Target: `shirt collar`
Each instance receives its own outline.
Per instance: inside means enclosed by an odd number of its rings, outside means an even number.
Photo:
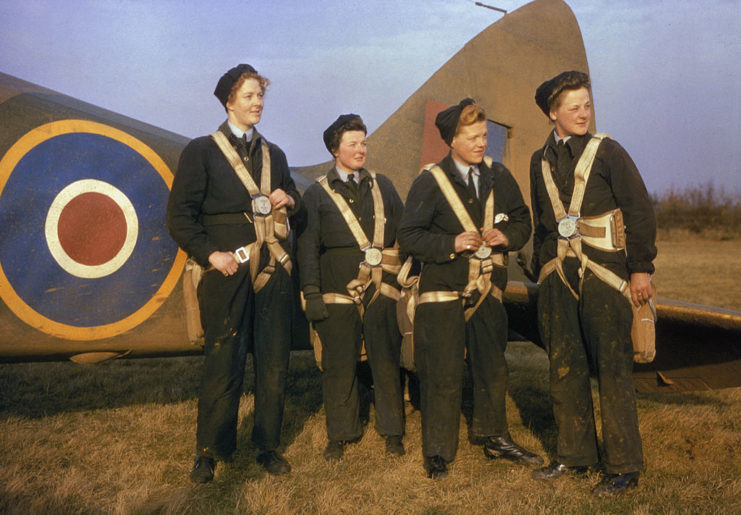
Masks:
[[[348,173],[341,170],[335,166],[327,174],[327,179],[330,183],[335,180],[339,180],[343,182],[347,182]],[[362,168],[354,172],[355,179],[358,184],[362,182],[365,177],[370,177],[370,173],[364,168]]]
[[[470,168],[473,168],[473,177],[478,177],[480,172],[479,171],[478,165],[473,165],[469,166],[462,163],[458,161],[454,158],[452,158],[453,162],[455,166],[462,178],[464,183],[467,183],[468,179],[468,172]]]
[[[563,138],[560,137],[555,129],[554,128],[553,134],[556,145],[557,144],[561,141],[565,142],[564,143],[568,142],[571,137],[570,135]]]
[[[242,131],[228,120],[227,119],[227,123],[230,129],[235,136],[240,139],[246,134],[246,139],[248,142],[252,140],[253,135],[254,127],[250,127],[247,131]]]
[[[357,171],[351,174],[341,170],[336,166],[335,165],[335,169],[339,177],[343,182],[347,182],[350,175],[353,175],[356,183],[359,182],[359,171]]]

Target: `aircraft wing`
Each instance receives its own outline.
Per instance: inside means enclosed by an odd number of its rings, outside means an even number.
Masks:
[[[201,353],[201,346],[190,344],[186,335],[182,280],[185,256],[167,235],[165,209],[174,171],[186,138],[0,72],[0,248],[0,362],[72,359],[88,363],[115,357],[147,357]],[[397,109],[369,138],[369,167],[392,178],[403,197],[422,164],[437,160],[447,151],[434,128],[434,115],[441,108],[470,95],[486,108],[490,123],[489,153],[510,169],[528,199],[528,170],[531,151],[541,144],[550,127],[531,99],[539,82],[565,69],[589,70],[579,28],[572,12],[562,0],[536,0],[501,18],[472,39]],[[739,384],[739,313],[659,300],[658,357],[653,365],[636,367],[636,385],[643,391],[731,386]],[[534,327],[534,285],[513,282],[504,294],[514,330],[537,343]],[[329,169],[330,163],[292,169],[301,190]],[[298,330],[294,348],[307,348],[306,321],[297,311]],[[559,30],[542,30],[545,25]]]
[[[656,330],[656,358],[651,364],[634,364],[634,381],[637,390],[643,392],[693,391],[741,386],[741,312],[667,299],[658,298],[656,302],[657,315]],[[530,282],[510,281],[504,294],[504,301],[509,317],[510,329],[516,333],[511,339],[521,337],[542,346],[536,323],[537,307],[536,303],[538,286]]]

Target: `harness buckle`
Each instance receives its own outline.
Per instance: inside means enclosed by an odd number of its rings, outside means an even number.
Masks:
[[[509,220],[509,216],[505,213],[497,213],[494,219],[494,225],[496,225],[502,222],[508,222]]]
[[[577,224],[579,217],[570,215],[566,215],[566,216],[557,221],[558,231],[560,237],[566,239],[571,239],[580,235],[577,230],[578,226]]]
[[[241,264],[245,263],[245,262],[249,261],[249,254],[247,250],[244,246],[237,248],[233,253],[233,254],[236,260]]]
[[[494,268],[493,263],[489,260],[481,264],[481,267],[480,272],[483,274],[487,274],[492,272]]]
[[[365,264],[371,267],[375,267],[379,266],[382,262],[382,258],[383,258],[381,249],[371,246],[364,249],[363,248]]]
[[[262,194],[257,194],[252,197],[252,205],[253,213],[258,215],[265,216],[269,215],[272,211],[272,205],[269,199],[266,195]]]
[[[483,260],[489,257],[492,253],[492,248],[486,245],[482,244],[477,250],[474,254],[475,257],[481,260]]]

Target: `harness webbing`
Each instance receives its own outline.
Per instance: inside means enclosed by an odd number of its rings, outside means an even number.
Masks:
[[[587,144],[576,166],[574,173],[575,182],[569,209],[567,214],[559,195],[557,187],[552,177],[550,164],[545,157],[545,152],[541,160],[541,168],[545,185],[554,213],[556,223],[560,224],[562,220],[572,219],[577,229],[581,220],[580,213],[587,184],[598,148],[604,138],[608,138],[608,134],[595,134]],[[630,300],[629,283],[605,267],[590,260],[582,250],[582,235],[575,229],[573,235],[566,237],[560,234],[557,243],[557,257],[545,264],[541,270],[538,282],[540,284],[551,272],[556,271],[564,284],[568,287],[573,296],[578,299],[579,295],[571,286],[567,280],[563,268],[563,262],[566,257],[573,257],[579,260],[579,293],[581,293],[585,272],[588,268],[601,280],[620,292]],[[592,220],[601,220],[605,217],[593,217]],[[619,248],[612,247],[613,252]]]
[[[358,220],[342,195],[332,189],[325,175],[316,180],[326,192],[335,204],[357,242],[360,250],[367,253],[376,249],[381,255],[380,263],[373,264],[368,263],[367,259],[360,263],[358,276],[346,285],[348,296],[337,293],[323,293],[323,300],[327,303],[345,304],[352,303],[356,304],[362,319],[364,312],[364,307],[362,302],[366,291],[371,284],[375,284],[375,290],[373,296],[368,304],[372,303],[380,294],[398,300],[400,293],[392,286],[382,282],[382,275],[384,270],[393,274],[397,274],[401,266],[399,259],[398,248],[384,248],[385,215],[382,195],[374,171],[369,171],[372,181],[371,189],[374,211],[374,223],[373,244],[369,241]]]
[[[468,257],[469,261],[468,283],[462,292],[446,291],[437,291],[421,293],[417,304],[432,302],[445,302],[460,299],[465,305],[465,299],[475,291],[480,292],[480,297],[474,306],[465,309],[464,313],[466,322],[470,319],[487,296],[490,295],[502,301],[502,291],[491,280],[491,275],[494,266],[504,267],[504,253],[492,251],[487,257],[482,258],[472,255]],[[492,228],[494,223],[494,191],[490,191],[484,207],[484,223],[482,231],[479,231],[452,185],[445,172],[437,165],[428,165],[422,169],[428,170],[436,181],[446,199],[465,231],[474,232],[481,234]],[[487,155],[485,161],[487,166],[491,167],[492,161]]]
[[[285,206],[277,210],[271,207],[269,214],[261,215],[255,208],[255,202],[258,197],[268,197],[271,192],[271,165],[269,149],[265,142],[261,141],[262,161],[261,182],[260,189],[247,170],[239,155],[222,132],[218,131],[210,135],[216,143],[253,199],[253,220],[256,236],[256,241],[244,247],[249,257],[250,265],[250,271],[254,291],[258,292],[267,284],[278,262],[290,275],[292,267],[290,257],[280,244],[278,239],[285,240],[288,236],[287,212]],[[267,245],[270,255],[270,262],[258,273],[260,251],[263,245]]]

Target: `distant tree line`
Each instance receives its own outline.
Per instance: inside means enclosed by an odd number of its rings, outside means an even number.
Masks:
[[[683,190],[671,189],[660,194],[652,194],[652,200],[657,216],[657,222],[660,236],[664,237],[688,232],[705,238],[726,240],[741,238],[741,192],[730,194],[726,192],[718,192],[712,183],[698,186],[688,186]]]

